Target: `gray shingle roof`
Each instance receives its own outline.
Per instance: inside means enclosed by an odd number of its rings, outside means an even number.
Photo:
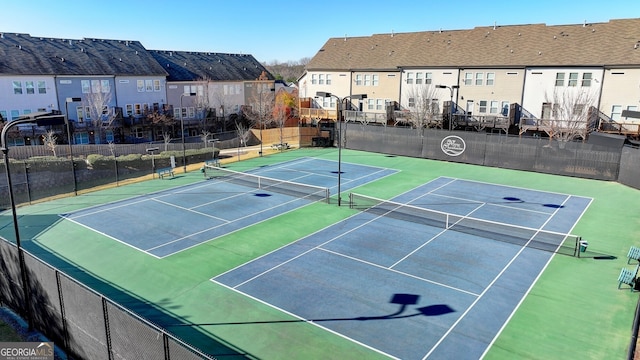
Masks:
[[[256,80],[264,70],[270,80],[275,79],[252,55],[244,54],[231,54],[204,52],[197,52],[154,50],[149,50],[152,55],[156,60],[168,73],[167,81],[196,81],[206,79],[216,81],[227,81]]]
[[[330,38],[306,66],[306,70],[373,70],[396,69],[400,67],[511,67],[538,66],[640,66],[640,19],[621,19],[602,23],[546,26],[542,24],[478,27],[469,30],[433,31],[387,34],[376,34],[365,37]]]
[[[64,39],[37,37],[32,37],[27,34],[20,34],[2,33],[0,37],[0,74],[24,75],[132,75],[163,76],[167,74],[163,69],[138,41],[95,39]]]

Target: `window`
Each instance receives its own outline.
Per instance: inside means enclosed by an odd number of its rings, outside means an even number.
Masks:
[[[480,100],[479,103],[479,107],[478,111],[481,113],[486,113],[487,109],[487,101],[485,100]]]
[[[330,101],[331,97],[321,97],[319,102],[322,103],[322,107],[324,108],[328,108],[332,105],[330,105]]]
[[[180,115],[180,108],[174,108],[174,117],[175,119],[179,119]]]
[[[559,87],[564,86],[565,73],[557,73],[556,76],[555,86]]]
[[[74,140],[75,144],[89,144],[89,134],[86,132],[77,132],[75,133],[74,134]]]
[[[501,106],[501,115],[505,117],[507,117],[509,113],[509,102],[507,101],[502,101]]]
[[[153,80],[149,79],[147,80],[145,80],[145,91],[148,92],[153,92]]]
[[[384,99],[376,99],[376,110],[384,110]]]
[[[125,116],[132,116],[133,114],[133,105],[131,104],[126,104],[125,109]]]
[[[432,73],[426,73],[425,76],[425,84],[432,84]]]
[[[90,93],[90,88],[91,88],[89,80],[81,80],[81,85],[82,93],[86,94]]]
[[[35,86],[33,81],[27,81],[25,82],[26,94],[35,94]]]
[[[76,108],[76,112],[77,120],[78,123],[83,123],[84,121],[84,113],[83,108],[84,107],[80,106]]]
[[[140,92],[144,92],[144,80],[137,80],[137,91]]]
[[[112,143],[114,142],[114,135],[113,130],[106,130],[105,134],[106,140],[107,142]]]
[[[11,115],[11,120],[17,120],[19,118],[20,114],[19,115],[19,110],[12,110],[10,111]]]
[[[490,108],[489,113],[493,114],[497,114],[498,112],[498,101],[491,101],[490,104]]]
[[[415,107],[415,98],[411,97],[408,100],[408,107],[413,108]]]
[[[422,75],[424,75],[420,72],[416,73],[415,83],[416,85],[420,85],[423,84],[423,79]]]
[[[363,82],[362,79],[362,75],[356,75],[356,85],[358,86],[362,86]]]
[[[583,73],[582,82],[581,86],[582,85],[584,87],[591,87],[592,73]]]
[[[318,78],[317,74],[312,74],[311,78],[311,82],[314,86],[315,85],[318,83]]]
[[[104,93],[109,93],[110,91],[110,84],[109,80],[101,80],[101,92]]]
[[[109,113],[109,107],[106,105],[104,105],[102,109],[102,115],[108,115]]]
[[[414,74],[412,72],[408,72],[406,75],[406,84],[412,84],[414,83],[414,79],[413,78]]]
[[[610,119],[616,121],[621,119],[622,105],[614,105],[612,107]]]
[[[365,75],[365,79],[364,84],[366,86],[371,86],[371,75]]]
[[[8,120],[7,116],[7,112],[4,110],[0,110],[0,119],[4,120]]]
[[[546,117],[549,118],[557,119],[559,118],[560,110],[560,104],[556,103],[554,103],[550,106],[552,107],[552,112],[551,117]]]
[[[88,106],[84,108],[84,111],[85,117],[88,121],[89,120],[91,119],[91,115],[90,106],[89,108]]]
[[[46,94],[46,82],[44,81],[39,81],[37,82],[38,94]]]
[[[627,110],[632,111],[638,111],[638,106],[629,106],[628,105]],[[628,117],[625,117],[625,119],[628,119]]]
[[[13,86],[13,93],[17,95],[21,95],[23,93],[21,81],[14,81],[12,82]]]
[[[320,85],[324,85],[325,81],[324,76],[324,74],[319,74],[318,79],[318,84]]]
[[[142,138],[144,137],[144,133],[142,128],[138,127],[137,127],[133,129],[134,136],[137,138]]]
[[[153,80],[154,91],[157,92],[161,91],[161,84],[160,80]]]
[[[372,77],[373,81],[372,79],[372,85],[374,86],[378,86],[379,84],[379,76],[377,75],[373,75]]]
[[[570,87],[574,87],[577,86],[578,80],[578,73],[570,73],[569,76],[568,86]]]
[[[468,85],[468,86],[472,85],[472,80],[473,74],[469,72],[468,72],[464,74],[464,85]]]
[[[475,74],[475,85],[479,86],[483,85],[483,79],[484,73],[483,73],[480,72]]]
[[[374,99],[367,99],[367,109],[370,110],[374,110],[375,106]]]
[[[487,73],[486,85],[489,86],[493,86],[495,81],[495,73]]]
[[[134,104],[134,115],[138,116],[142,115],[142,109],[141,104]]]
[[[92,93],[100,93],[101,91],[100,80],[91,80],[91,89]]]
[[[331,74],[327,74],[326,77],[326,83],[327,85],[331,85]]]

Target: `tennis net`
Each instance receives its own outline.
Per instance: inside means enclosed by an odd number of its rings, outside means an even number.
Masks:
[[[327,188],[289,181],[277,179],[240,172],[208,164],[205,164],[202,170],[207,178],[227,182],[252,188],[265,190],[301,198],[309,199],[313,201],[324,201],[329,203],[330,195],[330,190]]]
[[[498,241],[571,256],[579,256],[579,244],[582,238],[574,235],[531,228],[448,213],[376,198],[350,192],[349,199],[350,207],[380,216],[384,216],[472,235]]]

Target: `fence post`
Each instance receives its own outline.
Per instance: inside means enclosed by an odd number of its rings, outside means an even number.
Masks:
[[[107,344],[108,359],[111,360],[113,359],[112,345],[111,341],[109,320],[107,306],[107,301],[105,297],[101,295],[101,299],[103,311],[103,315],[105,326],[105,332]]]

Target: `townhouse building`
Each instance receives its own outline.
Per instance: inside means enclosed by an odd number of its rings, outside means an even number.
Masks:
[[[247,85],[257,81],[262,77],[264,81],[274,84],[274,77],[252,55],[203,52],[148,50],[154,58],[167,72],[167,99],[173,110],[173,117],[182,121],[186,137],[198,136],[208,129],[212,132],[222,132],[236,129],[234,123],[241,115],[243,106],[251,102],[250,96],[245,89]]]
[[[102,143],[144,142],[181,137],[181,132],[187,136],[195,136],[204,130],[215,131],[226,128],[226,119],[233,115],[239,116],[245,103],[244,82],[257,80],[261,76],[273,82],[273,76],[251,55],[148,50],[139,41],[99,39],[66,39],[35,37],[25,34],[0,33],[0,53],[3,59],[0,64],[0,120],[10,121],[29,114],[42,113],[64,114],[69,120],[69,136],[62,130],[57,136],[58,142],[75,144]],[[42,144],[45,129],[19,126],[17,133],[11,133],[7,141],[11,145]]]
[[[606,22],[548,26],[544,24],[486,26],[463,30],[444,30],[404,33],[375,34],[370,36],[330,38],[311,60],[299,80],[300,96],[308,100],[300,103],[312,108],[335,109],[337,100],[344,100],[348,109],[374,113],[360,119],[381,119],[377,115],[384,114],[384,124],[397,124],[402,113],[415,114],[423,103],[429,104],[429,112],[439,112],[438,120],[446,120],[451,113],[454,126],[468,129],[468,124],[483,124],[478,130],[504,123],[511,129],[522,132],[549,130],[552,124],[565,121],[566,114],[560,110],[571,102],[573,109],[587,109],[589,126],[605,130],[639,136],[638,119],[622,117],[623,110],[637,110],[640,102],[640,19],[619,19]],[[302,108],[300,113],[307,119],[318,113]],[[368,97],[361,101],[350,100],[353,94],[364,94]],[[332,93],[330,98],[316,96],[320,93]],[[436,121],[436,127],[444,124]]]

